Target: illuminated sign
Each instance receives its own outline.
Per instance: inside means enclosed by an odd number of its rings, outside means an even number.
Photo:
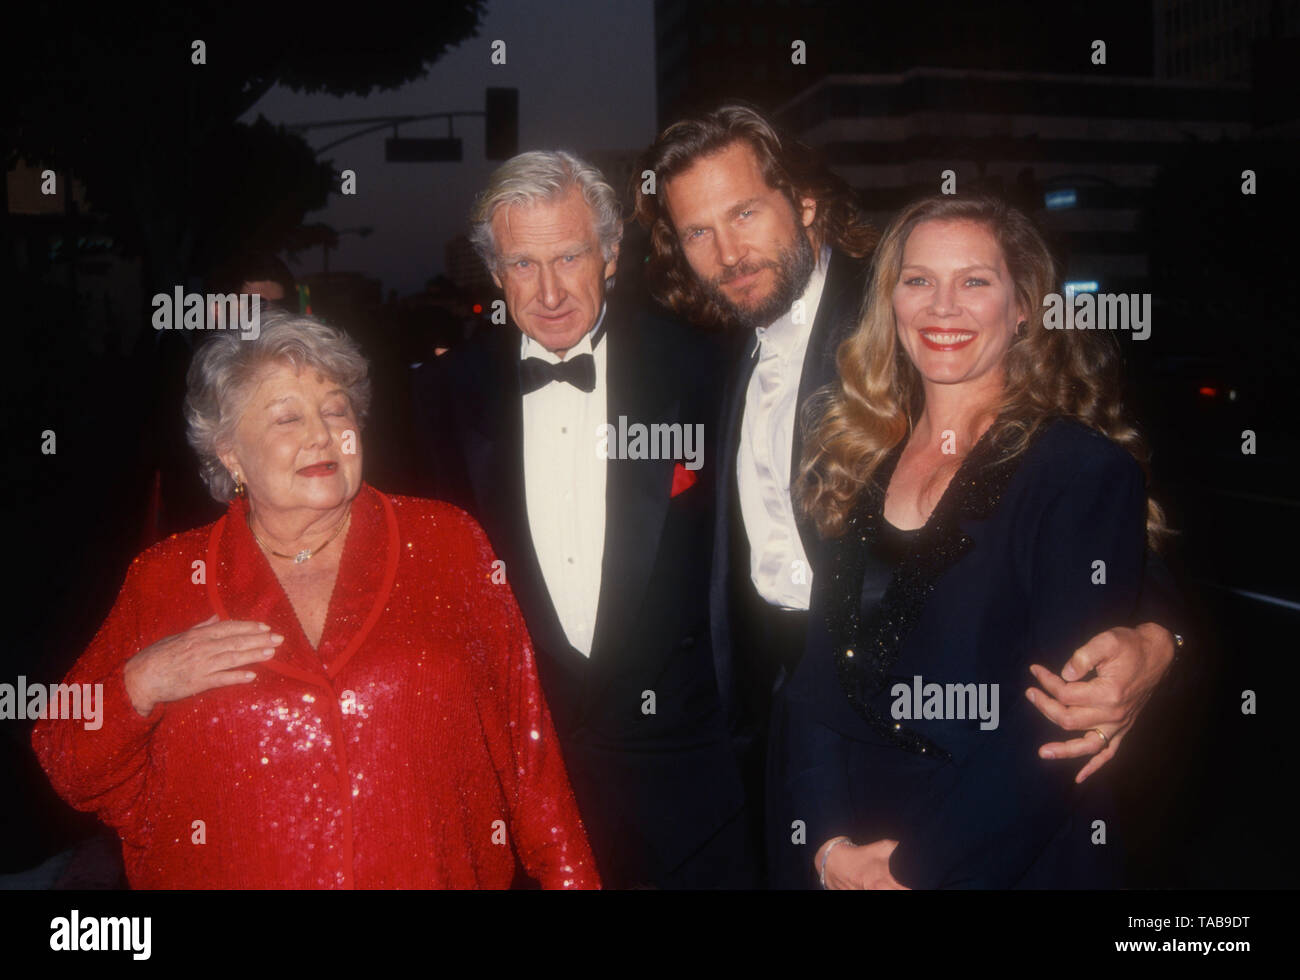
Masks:
[[[1050,191],[1045,194],[1044,200],[1046,209],[1053,210],[1072,208],[1077,206],[1077,192],[1073,189],[1065,189],[1061,190]]]

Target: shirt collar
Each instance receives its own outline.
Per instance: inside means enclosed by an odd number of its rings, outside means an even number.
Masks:
[[[824,246],[803,293],[799,298],[802,302],[802,313],[801,322],[796,323],[793,314],[795,304],[769,326],[757,328],[756,333],[759,346],[771,348],[779,357],[788,358],[806,348],[825,283],[831,250]]]
[[[565,359],[569,359],[576,355],[587,353],[594,353],[594,347],[599,344],[603,332],[601,328],[606,314],[606,304],[602,303],[600,313],[593,327],[570,349],[566,352]],[[520,359],[536,357],[553,364],[561,362],[561,358],[529,336],[521,332],[522,341],[520,351]]]

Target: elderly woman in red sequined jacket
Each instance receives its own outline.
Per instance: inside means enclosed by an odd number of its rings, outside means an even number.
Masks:
[[[70,720],[42,720],[32,742],[56,789],[76,808],[93,811],[120,832],[129,882],[136,888],[501,888],[510,886],[518,863],[544,887],[595,887],[599,883],[537,678],[529,636],[485,535],[463,511],[438,502],[384,495],[362,482],[360,430],[370,398],[366,363],[347,336],[311,318],[271,312],[253,341],[234,333],[217,335],[198,352],[190,372],[186,410],[190,437],[213,495],[231,505],[217,523],[164,540],[135,559],[109,617],[66,682],[103,684],[105,710],[99,731]]]

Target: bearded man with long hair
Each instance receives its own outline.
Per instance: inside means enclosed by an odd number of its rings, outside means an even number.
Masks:
[[[637,216],[650,235],[648,282],[656,298],[693,324],[731,330],[730,364],[719,427],[716,518],[711,596],[711,627],[720,693],[753,799],[761,801],[767,721],[773,693],[786,682],[805,651],[811,590],[816,580],[817,528],[794,504],[790,492],[805,445],[798,415],[816,392],[836,378],[836,349],[857,327],[865,290],[867,265],[878,237],[847,184],[824,167],[809,148],[784,137],[752,107],[734,104],[670,124],[646,152],[635,172],[656,176],[635,186]],[[1091,757],[1079,775],[1085,779],[1108,761],[1173,660],[1175,636],[1157,622],[1172,622],[1171,605],[1156,589],[1145,589],[1138,619],[1109,626],[1053,665],[1062,671],[1038,670],[1037,707],[1061,728],[1078,734],[1105,723],[1114,733],[1104,745],[1095,734],[1079,734],[1041,747],[1057,758]]]

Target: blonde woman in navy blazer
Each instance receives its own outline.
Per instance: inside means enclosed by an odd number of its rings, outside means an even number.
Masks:
[[[996,199],[941,197],[923,199],[900,212],[880,243],[860,327],[838,350],[839,380],[811,412],[797,497],[820,531],[807,652],[775,705],[769,756],[769,858],[774,885],[873,888],[1111,887],[1120,884],[1120,832],[1109,809],[1104,775],[1076,786],[1072,767],[1038,758],[1037,747],[1054,738],[1052,724],[1022,695],[1032,663],[1061,662],[1101,628],[1134,619],[1147,546],[1163,529],[1159,508],[1146,497],[1144,447],[1121,413],[1117,339],[1110,333],[1051,330],[1043,322],[1044,300],[1057,285],[1051,254],[1028,218]],[[1104,724],[1086,737],[1108,740]]]

